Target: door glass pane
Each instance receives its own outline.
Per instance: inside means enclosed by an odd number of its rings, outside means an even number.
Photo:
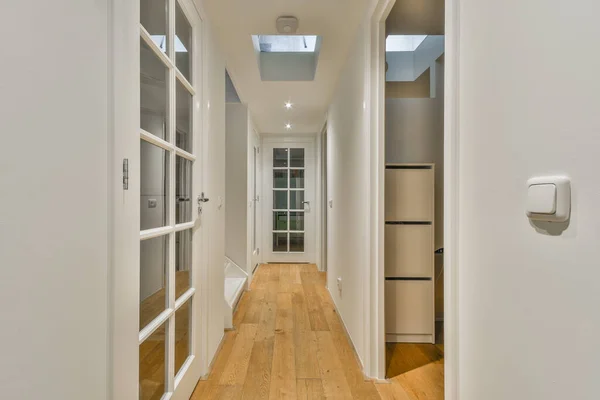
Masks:
[[[167,324],[163,324],[145,341],[140,345],[139,352],[139,400],[160,400],[165,391],[165,373],[166,351],[165,328]]]
[[[191,274],[190,274],[192,263],[192,229],[176,232],[175,236],[176,244],[175,262],[176,298],[178,298],[190,288],[190,282]]]
[[[304,149],[302,148],[297,148],[295,149],[291,149],[290,166],[294,168],[302,168],[305,166],[304,155]]]
[[[166,309],[166,290],[167,276],[168,254],[168,235],[154,238],[141,241],[140,246],[140,322],[139,328],[142,329],[158,316],[162,312]]]
[[[276,167],[287,167],[288,165],[288,149],[284,148],[277,148],[273,149],[273,166]]]
[[[293,188],[304,188],[304,170],[290,170],[290,187]]]
[[[287,188],[288,186],[288,170],[273,170],[273,188]]]
[[[192,162],[184,158],[177,156],[176,159],[176,223],[178,224],[192,221]]]
[[[167,225],[168,205],[168,200],[167,196],[168,190],[168,153],[164,150],[143,140],[141,142],[141,169],[140,192],[141,196],[140,213],[140,229],[143,230],[165,226]]]
[[[175,313],[175,376],[177,374],[189,356],[190,354],[190,342],[191,300],[189,300],[181,306]]]
[[[176,90],[176,146],[190,153],[193,153],[192,140],[192,96],[184,86],[177,79]]]
[[[273,252],[287,252],[287,233],[273,233]]]
[[[290,239],[289,237],[290,245],[290,252],[304,252],[304,233],[290,233]]]
[[[304,191],[302,190],[291,190],[290,193],[290,209],[293,210],[300,210],[304,209],[304,203],[303,205],[304,197]]]
[[[162,139],[167,139],[168,113],[168,70],[162,62],[142,39],[141,41],[140,56],[140,88],[141,128],[146,131]]]
[[[148,32],[151,35],[152,39],[163,52],[166,52],[167,48],[167,41],[166,37],[167,27],[167,0],[140,0],[140,21],[142,25]]]
[[[288,226],[287,219],[287,212],[273,212],[273,230],[278,231],[287,231],[287,224]]]
[[[304,229],[304,212],[290,212],[290,221],[289,223],[291,232],[292,231],[303,231]]]
[[[175,48],[176,66],[189,82],[191,79],[190,70],[191,72],[192,48],[192,28],[181,8],[178,1],[176,1],[176,27]]]
[[[287,190],[277,190],[273,191],[273,208],[276,209],[286,209],[288,208],[288,204],[287,200],[288,192]]]

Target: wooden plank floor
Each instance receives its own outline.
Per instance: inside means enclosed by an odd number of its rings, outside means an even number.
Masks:
[[[416,397],[412,388],[405,390],[406,382],[400,380],[382,384],[376,384],[364,378],[353,348],[349,342],[332,300],[325,286],[326,275],[317,271],[314,265],[269,265],[261,265],[255,273],[250,291],[244,294],[234,316],[235,330],[226,332],[223,344],[215,359],[212,370],[207,380],[200,381],[191,399],[195,400],[224,399],[296,399],[300,400],[319,399],[394,399],[401,400],[430,399],[423,397]]]

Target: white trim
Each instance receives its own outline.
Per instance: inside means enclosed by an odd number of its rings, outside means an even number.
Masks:
[[[195,288],[191,287],[185,292],[175,301],[174,312],[175,312],[189,300],[191,299],[194,294],[195,294],[196,290]]]
[[[149,32],[140,24],[139,27],[140,32],[140,36],[155,54],[156,56],[160,58],[167,68],[171,70],[176,68],[171,60],[154,42]],[[168,46],[171,47],[173,46]]]
[[[167,308],[162,312],[139,332],[139,343],[140,345],[152,335],[157,329],[168,321],[170,317],[173,313],[173,308]],[[167,327],[165,327],[165,336],[167,333]]]
[[[368,127],[370,131],[370,195],[367,200],[369,211],[369,219],[367,228],[370,253],[366,262],[372,267],[366,269],[364,279],[365,302],[364,307],[365,320],[369,321],[365,326],[364,330],[365,344],[365,373],[369,376],[379,379],[385,379],[386,355],[385,350],[384,279],[384,194],[385,146],[385,22],[396,0],[379,0],[374,6],[368,24],[370,40],[367,45],[366,70],[368,71],[365,92],[368,96],[370,121]]]
[[[187,79],[180,71],[180,70],[176,68],[176,77],[179,81],[192,96],[196,96],[196,92],[192,85]]]
[[[196,358],[194,355],[189,355],[188,357],[177,373],[175,377],[174,386],[175,390],[176,390],[179,384]]]
[[[107,398],[115,400],[126,400],[138,397],[139,345],[138,341],[139,325],[137,304],[139,304],[139,268],[140,190],[139,179],[130,179],[128,190],[123,190],[122,179],[122,171],[123,159],[128,159],[133,171],[140,162],[140,141],[138,133],[140,125],[140,40],[139,21],[140,9],[138,1],[110,0],[108,65],[110,82],[109,91],[109,179],[110,229],[109,236],[110,248],[109,287],[109,314],[110,322],[107,330],[110,346],[109,361],[107,371],[109,388]]]
[[[460,50],[459,46],[460,32],[460,4],[458,0],[446,0],[445,13],[445,86],[444,147],[444,317],[445,399],[450,400],[459,400],[459,360],[458,356],[459,346],[459,278],[459,196],[460,190],[459,183],[459,145],[460,141],[459,96],[460,69],[459,60]]]
[[[193,221],[184,223],[177,224],[175,225],[174,232],[177,232],[186,230],[191,229],[195,227],[195,222]]]
[[[167,235],[173,232],[174,232],[174,227],[170,226],[165,226],[163,227],[155,228],[141,231],[140,234],[140,239],[141,241],[154,238],[161,236]]]
[[[172,144],[156,136],[149,132],[142,129],[140,129],[140,138],[145,141],[152,144],[157,146],[167,151],[172,151],[176,148]]]
[[[176,155],[186,159],[190,161],[195,162],[197,158],[196,156],[188,152],[177,147],[176,146],[175,151]]]

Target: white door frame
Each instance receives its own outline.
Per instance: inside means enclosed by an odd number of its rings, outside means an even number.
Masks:
[[[260,238],[262,258],[263,262],[267,262],[267,249],[271,247],[271,243],[266,239],[267,233],[272,231],[272,224],[265,224],[266,218],[272,214],[272,210],[266,208],[270,202],[266,200],[266,196],[273,195],[268,183],[273,181],[265,178],[266,174],[272,172],[272,166],[268,166],[264,158],[270,146],[296,143],[297,144],[308,144],[312,146],[314,154],[314,173],[312,178],[314,182],[314,193],[315,199],[311,203],[311,211],[314,211],[314,226],[313,230],[314,238],[314,251],[306,261],[313,262],[319,267],[320,261],[317,257],[322,252],[320,248],[321,244],[317,236],[317,232],[321,222],[320,218],[321,206],[320,190],[318,190],[318,177],[317,164],[320,156],[317,144],[319,135],[309,134],[303,135],[261,135],[262,171],[263,178],[262,181],[262,217],[263,221],[260,226],[261,227]]]
[[[370,322],[365,332],[370,348],[364,361],[365,373],[377,379],[385,379],[385,337],[384,314],[384,246],[383,242],[384,222],[383,214],[384,206],[385,136],[385,22],[396,0],[374,0],[369,24],[371,37],[367,69],[370,73],[365,90],[369,97],[371,141],[370,148],[370,172],[371,180],[370,193],[368,201],[370,210],[370,263],[372,267],[366,274],[364,281],[364,290],[366,295],[365,316]],[[459,400],[459,365],[458,361],[459,339],[458,323],[459,231],[458,221],[459,209],[459,143],[460,139],[459,118],[459,35],[460,29],[459,0],[445,0],[445,83],[444,152],[444,274],[445,400]]]
[[[109,245],[110,263],[108,280],[109,284],[109,318],[110,324],[107,328],[110,346],[108,380],[109,398],[116,400],[130,400],[138,397],[139,377],[139,347],[140,335],[138,315],[139,311],[140,215],[140,43],[140,1],[109,0],[111,9],[109,33],[110,50],[109,54],[110,104],[108,117],[112,132],[109,138],[109,168],[110,184],[108,190],[110,198],[109,219]],[[207,274],[205,236],[199,232],[194,239],[193,257],[197,266],[192,276],[195,293],[188,292],[175,304],[175,308],[193,295],[197,296],[194,313],[190,321],[195,327],[197,333],[190,343],[190,349],[198,362],[192,364],[193,358],[188,358],[179,372],[186,370],[185,380],[181,380],[182,374],[173,377],[171,383],[167,378],[164,383],[178,388],[177,395],[167,394],[163,399],[188,398],[201,375],[207,372],[210,360],[207,360],[206,307],[209,287],[205,285]],[[194,54],[194,86],[197,91],[194,100],[199,106],[206,96],[207,86],[205,47],[204,38],[206,13],[192,0],[174,0],[179,2],[184,14],[198,19],[193,40]],[[206,129],[203,124],[202,109],[194,104],[194,153],[198,157],[193,176],[193,200],[202,188],[199,170],[207,167],[202,158],[202,148]],[[126,158],[129,166],[129,189],[123,190],[123,162]],[[176,230],[199,225],[194,201],[192,222],[178,226]],[[175,177],[174,160],[170,165],[171,180]],[[189,159],[189,155],[177,150],[177,154]],[[160,139],[149,138],[161,145]],[[174,2],[168,12],[174,12]]]

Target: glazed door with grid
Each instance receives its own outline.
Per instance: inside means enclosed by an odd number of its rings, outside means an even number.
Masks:
[[[197,197],[201,163],[198,157],[202,140],[197,103],[202,81],[199,64],[201,21],[192,3],[187,0],[140,0],[140,7],[140,206],[139,327],[139,398],[144,400],[177,398],[178,390],[186,379],[195,379],[189,371],[196,369],[199,362],[197,314],[199,300],[196,291],[197,276],[202,260],[198,219],[201,212]]]
[[[265,202],[263,229],[263,243],[262,247],[265,251],[265,262],[315,262],[315,249],[316,245],[315,226],[315,166],[314,145],[310,142],[290,142],[288,143],[275,143],[265,146],[263,170],[265,184],[263,193]]]

